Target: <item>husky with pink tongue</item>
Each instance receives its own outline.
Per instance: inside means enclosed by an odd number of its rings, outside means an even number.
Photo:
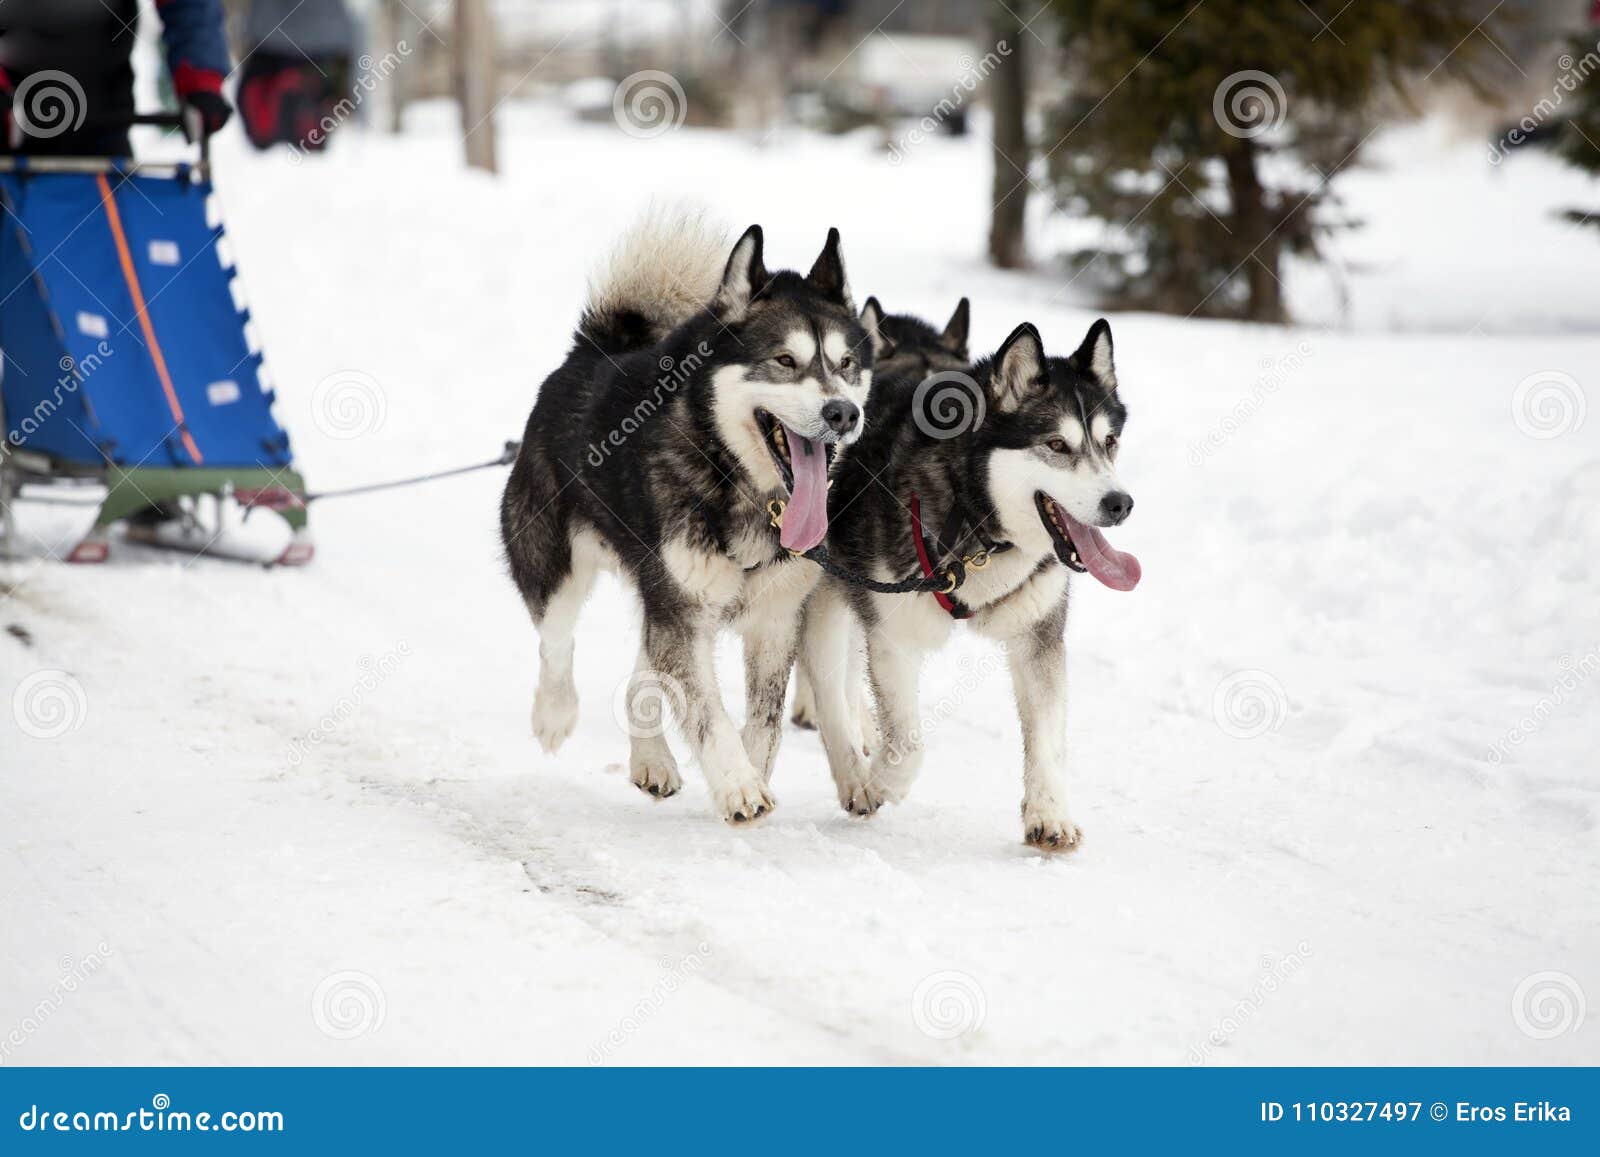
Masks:
[[[874,391],[866,433],[841,464],[830,498],[835,510],[849,512],[828,533],[828,554],[845,570],[886,581],[946,574],[959,559],[966,578],[957,590],[935,594],[877,594],[828,576],[807,604],[801,666],[815,693],[814,708],[842,807],[866,817],[907,793],[924,757],[918,682],[923,657],[943,644],[960,620],[1001,643],[1011,674],[1023,735],[1023,827],[1025,842],[1046,851],[1073,851],[1082,835],[1067,805],[1065,632],[1070,574],[1084,572],[1111,591],[1132,592],[1142,577],[1138,559],[1110,544],[1103,530],[1123,524],[1134,504],[1118,477],[1116,466],[1128,413],[1118,394],[1110,326],[1101,319],[1069,357],[1047,357],[1037,329],[1019,325],[994,354],[959,371],[934,372],[914,388]],[[864,633],[878,735],[867,743],[852,708],[851,651]],[[873,343],[881,352],[890,345],[867,317]]]
[[[540,635],[532,731],[552,756],[578,725],[573,656],[578,615],[599,570],[614,570],[636,587],[643,610],[643,634],[633,677],[614,706],[630,737],[630,780],[657,800],[677,795],[683,782],[664,733],[667,714],[676,718],[707,782],[714,808],[732,824],[758,821],[776,806],[769,784],[781,733],[786,686],[796,652],[801,609],[822,571],[802,557],[828,535],[829,468],[840,448],[859,438],[871,378],[872,346],[854,311],[835,229],[807,274],[766,268],[762,229],[752,225],[732,247],[694,215],[656,214],[628,233],[595,278],[569,354],[541,387],[501,503],[506,561]],[[745,726],[736,728],[723,704],[713,664],[714,637],[724,627],[738,632],[745,646]]]

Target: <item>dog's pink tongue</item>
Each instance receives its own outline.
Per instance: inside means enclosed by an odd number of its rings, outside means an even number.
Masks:
[[[1098,529],[1068,517],[1064,520],[1080,560],[1092,576],[1106,586],[1119,591],[1130,591],[1135,588],[1142,576],[1142,569],[1136,557],[1129,553],[1119,551],[1112,547]]]
[[[793,485],[791,496],[784,512],[779,541],[784,548],[804,553],[818,545],[826,536],[828,525],[827,459],[820,441],[804,438],[785,426],[785,432],[790,450]]]

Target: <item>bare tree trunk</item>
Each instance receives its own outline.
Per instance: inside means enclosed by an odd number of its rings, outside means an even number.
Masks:
[[[492,28],[485,0],[455,0],[455,30],[453,41],[456,86],[460,108],[467,163],[471,167],[494,173],[498,171],[494,112],[497,90]]]
[[[1000,268],[1014,269],[1026,266],[1025,226],[1027,199],[1032,186],[1027,176],[1031,158],[1026,129],[1026,102],[1027,82],[1024,39],[1026,35],[1019,20],[1005,3],[990,3],[990,31],[995,44],[1004,46],[1008,51],[990,77],[989,90],[994,123],[993,154],[993,204],[989,248],[991,261]]]
[[[1271,323],[1284,323],[1287,319],[1280,278],[1281,233],[1274,231],[1256,164],[1258,151],[1255,141],[1240,138],[1225,155],[1237,253],[1235,260],[1244,262],[1238,272],[1245,277],[1249,293],[1247,311],[1248,320]]]

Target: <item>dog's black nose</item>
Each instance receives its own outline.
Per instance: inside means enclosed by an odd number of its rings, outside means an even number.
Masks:
[[[821,411],[822,418],[832,430],[841,435],[849,433],[857,426],[860,418],[860,408],[853,402],[843,399],[832,399],[824,404]]]
[[[1133,500],[1127,492],[1109,492],[1101,501],[1101,514],[1107,525],[1117,525],[1122,523],[1130,514],[1133,507]]]

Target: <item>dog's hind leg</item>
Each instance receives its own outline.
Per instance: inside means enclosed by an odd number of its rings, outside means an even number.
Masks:
[[[592,531],[580,530],[572,535],[569,568],[545,601],[542,614],[535,616],[539,632],[540,668],[532,715],[533,732],[544,751],[554,754],[575,729],[578,715],[578,700],[573,674],[574,636],[579,614],[605,558],[605,549]]]
[[[815,698],[811,683],[802,666],[795,671],[795,688],[791,718],[791,722],[800,728],[809,730],[817,728]]]
[[[871,815],[883,803],[882,794],[868,790],[869,771],[852,718],[851,698],[855,693],[848,683],[852,664],[848,649],[855,643],[852,613],[829,582],[824,582],[807,604],[800,664],[816,693],[817,721],[841,806],[854,814]],[[859,659],[854,666],[859,673]]]
[[[1024,742],[1024,795],[1022,811],[1026,843],[1047,851],[1073,851],[1081,841],[1081,831],[1067,810],[1064,774],[1066,755],[1066,681],[1063,608],[1034,625],[1030,630],[1007,641],[1006,654],[1011,672]]]
[[[662,799],[676,795],[683,786],[677,762],[665,738],[667,719],[666,692],[672,691],[652,668],[645,648],[642,644],[626,698],[627,719],[630,736],[630,782],[649,794]],[[674,710],[681,710],[682,703],[673,703]]]

